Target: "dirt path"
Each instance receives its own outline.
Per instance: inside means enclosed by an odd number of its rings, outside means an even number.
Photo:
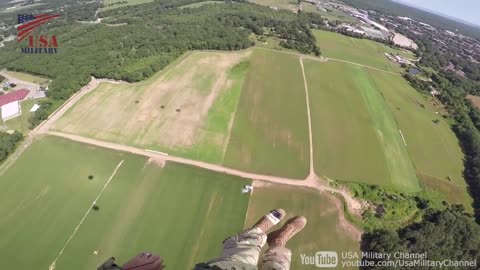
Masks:
[[[313,179],[315,175],[314,169],[313,154],[313,143],[312,128],[312,124],[310,108],[309,95],[308,86],[304,69],[303,61],[303,57],[299,57],[299,60],[302,72],[303,79],[306,98],[306,103],[307,113],[309,132],[309,152],[310,170],[309,174],[307,178],[308,179]]]
[[[88,138],[82,136],[53,131],[47,131],[45,134],[56,136],[83,143],[99,146],[105,148],[121,151],[144,156],[161,161],[172,161],[226,174],[238,176],[244,178],[294,186],[305,187],[315,189],[321,192],[332,192],[337,193],[343,196],[347,202],[349,209],[354,213],[358,213],[361,209],[361,204],[357,201],[347,192],[336,188],[330,187],[326,181],[321,181],[317,176],[309,177],[305,180],[280,177],[268,175],[263,175],[246,172],[222,166],[175,156],[164,154],[146,149],[142,149],[134,147]]]

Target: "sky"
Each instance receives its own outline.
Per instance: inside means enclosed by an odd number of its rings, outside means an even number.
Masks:
[[[466,21],[480,26],[480,0],[393,0],[395,1],[413,5],[419,7],[424,8],[440,13]]]

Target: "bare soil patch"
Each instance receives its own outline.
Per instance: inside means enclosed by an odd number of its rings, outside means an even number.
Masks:
[[[209,52],[195,52],[186,57],[170,69],[147,81],[134,84],[103,83],[95,90],[83,99],[55,124],[54,128],[68,133],[83,135],[103,140],[154,148],[158,146],[169,149],[181,149],[193,146],[199,139],[207,119],[208,112],[215,102],[218,96],[229,88],[231,82],[228,78],[228,73],[231,68],[248,56],[248,51],[231,53]],[[226,140],[226,135],[221,134],[221,138],[215,138],[216,133],[213,137],[223,148],[223,141]]]

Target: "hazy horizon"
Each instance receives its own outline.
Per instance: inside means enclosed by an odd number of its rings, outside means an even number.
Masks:
[[[477,14],[480,9],[480,1],[476,0],[458,0],[454,1],[448,0],[393,0],[393,1],[417,7],[418,8],[427,9],[431,11],[445,15],[460,20],[473,24],[480,27],[480,16]]]

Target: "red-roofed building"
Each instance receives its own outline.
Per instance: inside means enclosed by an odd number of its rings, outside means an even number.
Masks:
[[[7,120],[15,117],[21,115],[21,108],[19,102],[20,101],[24,99],[29,94],[29,90],[24,89],[20,89],[3,95],[0,95],[0,103],[2,118],[3,120]]]

